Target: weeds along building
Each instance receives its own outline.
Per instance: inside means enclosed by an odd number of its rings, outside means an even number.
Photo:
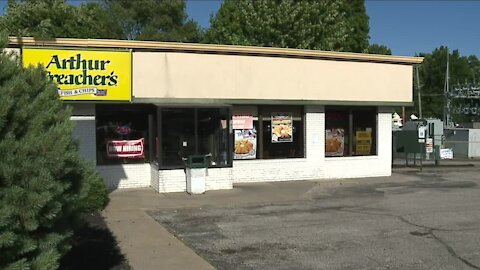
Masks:
[[[159,192],[176,192],[186,190],[185,159],[192,155],[207,155],[208,169],[206,190],[231,189],[235,183],[379,176],[391,175],[391,118],[392,106],[412,106],[413,65],[421,63],[423,58],[271,48],[112,40],[70,39],[39,40],[30,38],[10,38],[10,49],[20,54],[24,66],[42,64],[50,77],[58,85],[59,97],[64,103],[73,107],[74,135],[78,138],[82,155],[95,162],[107,185],[112,188],[152,187]]]

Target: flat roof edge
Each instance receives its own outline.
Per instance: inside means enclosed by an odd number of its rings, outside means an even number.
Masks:
[[[211,105],[289,105],[314,105],[337,106],[373,106],[402,107],[400,106],[409,107],[413,106],[413,102],[403,101],[349,101],[327,100],[287,100],[265,99],[210,99],[198,98],[200,99],[192,98],[137,98],[133,97],[132,103],[149,103],[159,105],[190,105],[194,106]]]
[[[9,37],[9,44],[19,46],[53,46],[96,48],[116,48],[177,51],[202,52],[225,54],[230,54],[234,53],[243,54],[270,55],[289,57],[306,57],[337,60],[348,60],[370,62],[380,62],[385,63],[408,64],[412,65],[423,63],[423,57],[394,56],[386,55],[324,51],[283,48],[247,46],[189,43],[167,42],[145,41],[115,40],[107,39],[83,39],[67,38],[39,39],[31,37]]]

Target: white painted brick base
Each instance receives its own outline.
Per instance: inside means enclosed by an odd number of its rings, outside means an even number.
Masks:
[[[173,170],[160,170],[159,173],[158,183],[160,193],[177,192],[181,192],[186,191],[186,175],[184,169],[177,169]],[[233,189],[233,181],[232,168],[208,168],[208,174],[206,178],[206,190]]]
[[[149,187],[151,184],[151,166],[148,162],[144,164],[134,164],[112,165],[105,165],[97,166],[97,170],[99,171],[102,176],[107,187],[111,189],[124,188],[130,188]]]
[[[310,166],[306,159],[302,158],[296,159],[287,159],[265,160],[244,160],[234,161],[233,166],[233,175],[234,183],[262,182],[283,181],[314,179],[319,178],[318,171],[314,169],[314,166]]]
[[[151,164],[150,171],[151,171],[150,180],[150,186],[155,190],[158,192],[159,192],[159,173],[158,166],[155,164]]]

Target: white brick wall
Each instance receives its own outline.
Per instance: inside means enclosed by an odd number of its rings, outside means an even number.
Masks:
[[[94,105],[82,104],[74,104],[73,107],[72,115],[70,119],[74,122],[75,126],[73,132],[73,137],[78,140],[79,144],[79,149],[80,155],[96,164],[96,137],[95,114],[95,109]]]
[[[305,109],[306,114],[305,118],[306,126],[306,158],[310,161],[320,162],[324,157],[324,153],[325,145],[324,141],[325,133],[325,123],[324,106],[306,106]]]
[[[261,182],[286,181],[297,180],[313,179],[317,178],[314,171],[305,158],[296,158],[294,159],[281,159],[259,160],[242,160],[234,161],[233,166],[233,177],[234,183]]]
[[[173,170],[159,170],[159,187],[158,191],[161,193],[174,192],[181,192],[186,191],[186,177],[184,169],[177,169]],[[208,174],[206,178],[206,190],[233,189],[232,168],[208,168]]]
[[[159,173],[158,166],[155,164],[151,164],[150,169],[151,173],[150,178],[150,186],[158,192],[159,192]]]
[[[95,126],[95,116],[72,116],[71,119],[75,124],[74,128],[73,133],[74,138],[79,141],[79,151],[81,156],[86,159],[92,161],[95,165],[96,161],[96,149]]]
[[[112,189],[121,188],[130,188],[149,187],[151,184],[151,165],[148,163],[141,164],[133,164],[111,165],[103,165],[97,166],[97,170],[99,171],[103,178],[108,188]]]
[[[159,192],[161,193],[172,192],[177,192],[186,191],[186,178],[184,170],[179,169],[177,170],[160,170],[159,173]]]
[[[206,190],[232,189],[233,187],[233,179],[232,168],[210,168],[212,169],[208,169],[208,175],[206,181]]]

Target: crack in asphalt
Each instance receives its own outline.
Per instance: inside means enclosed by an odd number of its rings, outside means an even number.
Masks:
[[[457,254],[451,246],[441,239],[441,238],[434,234],[434,230],[432,230],[428,232],[432,237],[445,247],[450,254],[454,257],[458,259],[468,266],[474,269],[480,269],[480,266],[478,266],[472,263],[466,259]]]
[[[396,218],[409,225],[421,228],[428,230],[441,231],[449,232],[462,231],[466,231],[464,230],[460,230],[444,229],[440,228],[430,227],[424,225],[416,224],[410,221],[399,215],[390,214],[384,213],[378,213],[359,211],[355,210],[351,210],[344,208],[340,209],[330,209],[333,210],[341,211],[345,212],[362,214],[367,215],[385,216],[389,217]]]
[[[341,209],[331,209],[337,211],[369,215],[386,216],[395,218],[409,225],[428,230],[425,235],[429,235],[439,243],[446,248],[447,251],[455,258],[456,258],[471,268],[480,270],[480,266],[475,265],[466,259],[457,254],[453,248],[433,232],[437,231],[444,232],[465,231],[463,230],[453,230],[430,227],[423,225],[414,223],[403,217],[404,216],[383,213],[379,213],[365,212],[353,210],[343,208]]]

